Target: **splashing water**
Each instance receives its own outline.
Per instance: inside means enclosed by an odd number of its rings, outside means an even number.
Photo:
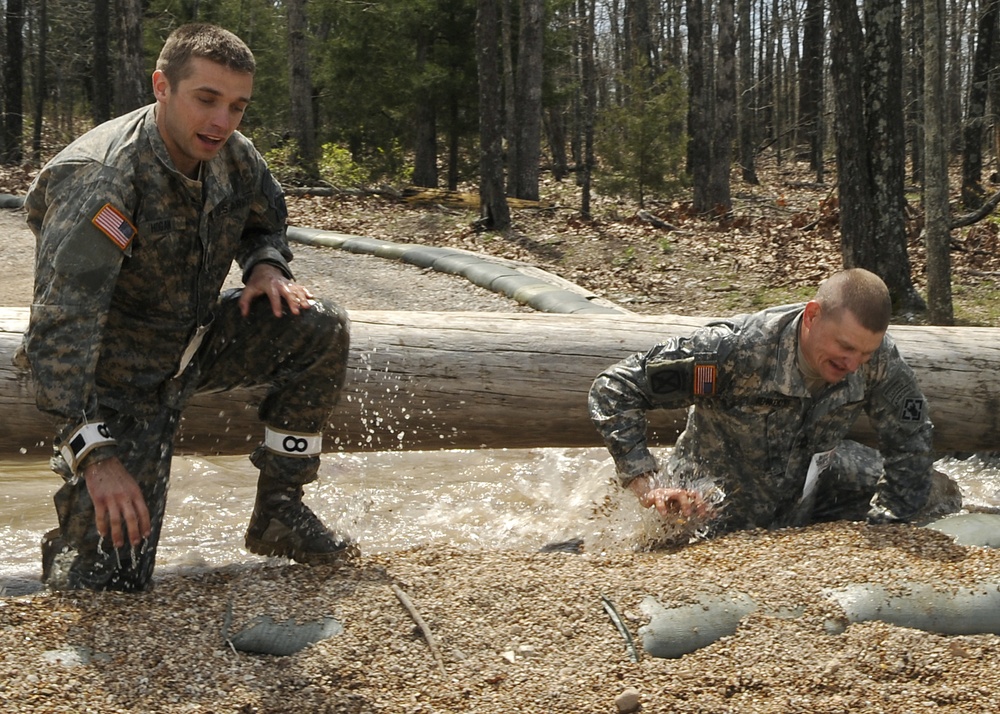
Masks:
[[[552,542],[581,539],[587,552],[608,552],[654,548],[684,542],[698,535],[700,523],[664,521],[651,509],[642,509],[632,494],[616,486],[614,468],[604,448],[576,449],[401,451],[325,455],[318,483],[307,486],[305,499],[329,526],[355,536],[364,552],[384,552],[425,544],[445,544],[472,549],[536,550]],[[158,558],[158,570],[211,568],[259,559],[243,549],[243,538],[256,490],[256,472],[246,457],[177,457],[175,462]],[[2,460],[0,464],[0,545],[5,555],[0,567],[0,575],[39,573],[41,535],[56,524],[51,498],[61,481],[42,461]],[[1000,509],[1000,457],[976,456],[967,459],[945,458],[936,466],[958,480],[969,507]]]

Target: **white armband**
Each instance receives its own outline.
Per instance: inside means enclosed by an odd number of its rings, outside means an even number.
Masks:
[[[80,461],[92,450],[97,447],[116,443],[116,440],[112,437],[108,428],[104,422],[85,423],[71,434],[60,449],[60,452],[74,474],[76,474]]]
[[[265,426],[265,436],[264,445],[268,450],[281,455],[295,457],[304,457],[320,455],[322,451],[322,434],[309,434],[277,431]]]

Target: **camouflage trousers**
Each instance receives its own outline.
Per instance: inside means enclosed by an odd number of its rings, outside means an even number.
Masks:
[[[829,454],[829,458],[819,462],[815,488],[800,501],[789,523],[782,525],[797,525],[838,520],[860,521],[865,519],[884,468],[883,458],[877,450],[854,441],[848,440],[842,442]]]
[[[54,499],[60,527],[48,533],[43,540],[43,578],[52,589],[145,590],[151,579],[165,507],[175,438],[183,406],[193,394],[228,390],[238,387],[264,385],[269,386],[257,412],[263,424],[284,432],[317,433],[323,430],[337,402],[345,380],[349,346],[349,319],[340,307],[320,300],[296,317],[287,312],[280,318],[275,318],[266,299],[254,300],[248,318],[241,316],[238,305],[239,290],[221,296],[212,325],[189,366],[165,388],[159,410],[149,419],[118,414],[105,420],[117,442],[118,456],[141,488],[152,522],[151,534],[139,547],[115,549],[111,543],[103,542],[96,529],[93,505],[84,479],[69,478],[68,470],[58,453],[52,463],[66,480]],[[273,480],[300,485],[314,481],[318,470],[319,457],[291,458],[268,454],[265,460],[258,454],[254,460],[268,469]]]
[[[851,440],[846,440],[839,443],[832,451],[811,455],[816,471],[814,485],[804,494],[804,485],[800,482],[793,491],[777,491],[777,485],[761,500],[742,491],[738,473],[730,481],[722,483],[722,489],[727,493],[719,515],[708,531],[714,534],[759,527],[780,528],[834,520],[865,520],[879,480],[883,472],[884,460],[877,450]],[[676,473],[697,472],[686,458],[670,463]],[[804,466],[811,464],[807,455]]]

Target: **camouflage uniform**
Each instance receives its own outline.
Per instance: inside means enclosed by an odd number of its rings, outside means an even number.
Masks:
[[[135,590],[145,588],[151,575],[164,508],[174,437],[181,411],[192,394],[258,384],[270,386],[259,408],[259,417],[269,428],[314,435],[327,423],[345,378],[350,324],[340,307],[321,301],[299,315],[274,318],[267,298],[256,299],[246,320],[238,312],[239,291],[219,292],[235,258],[246,280],[257,263],[271,263],[291,279],[285,230],[286,210],[281,190],[252,144],[237,132],[211,161],[203,163],[198,181],[176,171],[156,125],[153,104],[99,126],[65,148],[40,173],[26,197],[27,221],[37,237],[35,294],[25,343],[39,408],[67,420],[57,439],[53,466],[67,481],[55,497],[60,529],[47,535],[47,545],[58,549],[45,574],[53,587]],[[86,481],[75,477],[88,465],[116,455],[142,488],[152,521],[152,533],[138,553],[99,542]],[[259,448],[252,458],[258,466],[293,489],[315,479],[320,457],[291,458]],[[103,422],[114,441],[98,445],[71,468],[58,449],[85,424]]]
[[[597,376],[590,393],[589,410],[615,461],[623,485],[658,466],[645,443],[645,410],[689,408],[687,424],[666,464],[661,480],[670,486],[714,485],[724,493],[724,504],[715,527],[716,531],[797,524],[843,517],[881,522],[909,519],[924,505],[930,488],[933,458],[931,450],[932,428],[926,403],[913,375],[887,334],[871,359],[853,374],[812,396],[797,365],[798,334],[804,305],[789,305],[713,323],[684,338],[671,338],[644,353],[634,354]],[[878,436],[881,453],[844,438],[862,412],[867,414]],[[804,485],[813,455],[831,451],[817,488],[804,497]]]

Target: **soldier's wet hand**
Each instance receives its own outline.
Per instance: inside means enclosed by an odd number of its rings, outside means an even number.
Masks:
[[[292,314],[297,315],[303,310],[309,309],[312,304],[313,295],[309,289],[290,280],[276,266],[266,263],[257,263],[252,271],[239,301],[241,313],[244,317],[248,316],[251,302],[259,296],[267,296],[275,317],[281,317],[283,313],[283,304],[287,303]]]
[[[639,501],[646,507],[655,507],[662,517],[678,517],[686,519],[696,516],[702,518],[711,515],[712,508],[704,501],[699,493],[682,489],[661,487],[648,491]]]
[[[702,497],[698,492],[677,488],[664,487],[659,482],[655,473],[647,473],[635,478],[629,485],[630,489],[635,493],[643,507],[655,507],[662,517],[680,517],[686,519],[695,516],[700,518],[711,516],[712,508]]]
[[[83,473],[94,507],[97,530],[103,539],[109,536],[116,549],[125,545],[126,535],[131,546],[138,546],[141,541],[150,535],[151,527],[149,512],[138,484],[117,458],[113,457],[88,466]]]

